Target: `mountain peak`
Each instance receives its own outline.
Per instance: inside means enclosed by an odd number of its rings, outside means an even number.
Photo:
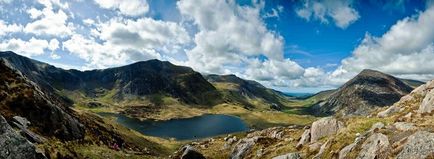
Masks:
[[[366,69],[361,71],[357,76],[350,80],[342,86],[325,101],[317,105],[316,108],[319,112],[327,114],[340,113],[344,115],[365,115],[369,113],[371,109],[378,107],[382,107],[391,105],[399,100],[402,96],[407,94],[412,91],[412,87],[409,86],[397,78],[392,76],[375,70]]]

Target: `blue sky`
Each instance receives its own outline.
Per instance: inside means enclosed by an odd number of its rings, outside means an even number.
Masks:
[[[427,81],[434,78],[434,28],[434,9],[432,1],[416,0],[371,0],[367,1],[323,0],[285,0],[261,1],[241,0],[237,1],[213,0],[206,1],[196,0],[127,0],[123,1],[107,0],[39,0],[35,1],[25,0],[0,0],[0,50],[8,50],[67,69],[73,68],[82,70],[107,68],[150,59],[158,59],[168,61],[178,65],[185,65],[205,74],[235,74],[243,78],[256,80],[269,87],[288,92],[315,92],[326,89],[336,88],[362,70],[367,68],[379,70],[403,78],[409,78]]]

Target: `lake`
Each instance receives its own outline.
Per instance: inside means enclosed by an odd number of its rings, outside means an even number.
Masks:
[[[232,133],[246,131],[250,128],[239,118],[234,116],[224,115],[208,114],[196,117],[189,118],[183,119],[175,119],[164,121],[159,121],[147,120],[141,121],[137,119],[128,117],[124,115],[120,114],[108,113],[97,113],[104,117],[115,117],[117,122],[122,125],[129,128],[148,136],[154,136],[164,138],[174,138],[178,140],[191,140],[198,139]]]

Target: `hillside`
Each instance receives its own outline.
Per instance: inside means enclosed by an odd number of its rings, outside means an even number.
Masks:
[[[110,149],[110,145],[116,143],[131,149],[143,156],[152,155],[147,151],[152,150],[154,156],[165,152],[164,148],[142,137],[92,114],[78,111],[70,108],[67,104],[56,99],[62,99],[54,94],[45,94],[40,87],[25,77],[19,72],[9,67],[4,60],[0,60],[0,70],[2,70],[0,77],[0,136],[4,135],[0,144],[3,148],[0,152],[0,156],[19,155],[28,156],[24,158],[85,158],[90,157],[102,152],[115,155],[119,157],[125,154]],[[89,152],[83,151],[90,148],[97,149],[99,151]],[[31,154],[37,146],[37,154]],[[13,125],[16,129],[9,128]]]
[[[314,113],[331,114],[338,113],[342,115],[366,115],[373,109],[379,107],[389,106],[398,101],[403,96],[409,93],[413,88],[395,77],[373,70],[364,70],[355,77],[346,83],[333,93],[327,99],[313,107]]]
[[[268,105],[270,108],[279,110],[286,105],[289,101],[290,97],[288,97],[282,93],[272,89],[267,88],[255,81],[247,80],[238,77],[234,75],[206,75],[205,78],[217,88],[223,94],[223,98],[228,102],[233,102],[242,104],[248,107],[254,107],[258,105],[255,101],[264,104]]]

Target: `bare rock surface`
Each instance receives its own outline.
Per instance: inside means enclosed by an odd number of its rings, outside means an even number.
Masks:
[[[401,151],[397,156],[398,159],[423,159],[431,157],[434,157],[434,133],[432,133],[425,131],[419,131],[408,137],[407,142],[404,146],[404,147]]]
[[[343,124],[335,118],[331,117],[326,117],[318,120],[313,123],[312,124],[310,132],[310,142],[313,143],[317,141],[319,139],[323,137],[335,134],[343,127]]]
[[[389,154],[391,147],[390,149],[390,144],[387,136],[383,134],[379,133],[372,134],[363,144],[361,148],[362,148],[358,155],[357,159],[382,159],[387,158],[387,157]]]

